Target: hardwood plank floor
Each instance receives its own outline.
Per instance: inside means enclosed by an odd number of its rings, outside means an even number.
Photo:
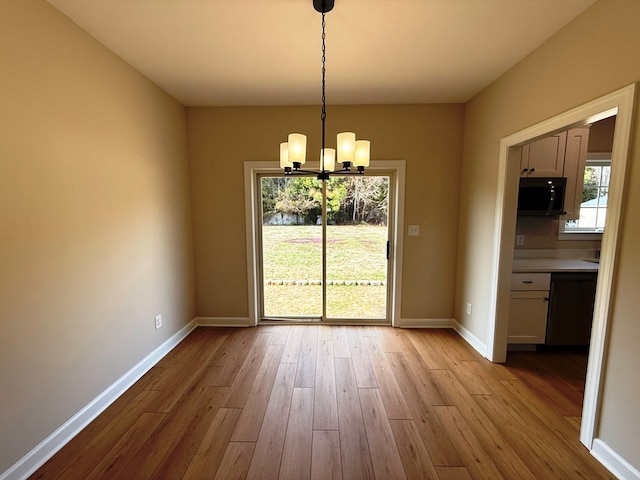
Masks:
[[[378,327],[306,325],[280,325],[243,329],[221,328],[198,328],[34,474],[31,479],[191,479],[393,479],[473,480],[478,479],[614,479],[579,442],[579,421],[586,364],[586,354],[549,352],[511,352],[507,363],[499,366],[486,361],[451,330],[407,330]]]

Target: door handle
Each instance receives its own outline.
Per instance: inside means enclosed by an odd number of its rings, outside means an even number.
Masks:
[[[387,241],[386,246],[386,259],[389,260],[390,256],[390,241]]]
[[[545,215],[550,215],[554,205],[556,197],[555,187],[551,181],[549,181],[549,189],[550,199],[548,207],[545,213]]]

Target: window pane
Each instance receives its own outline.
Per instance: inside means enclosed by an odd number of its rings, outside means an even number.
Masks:
[[[596,224],[597,208],[590,207],[586,207],[582,206],[580,211],[579,228],[595,228]]]
[[[601,185],[605,186],[609,186],[610,178],[611,167],[609,166],[603,166],[602,169],[603,170],[602,175],[602,180]]]
[[[611,169],[610,165],[605,165],[606,161],[598,161],[598,163],[586,164],[584,172],[584,179],[582,201],[580,208],[580,215],[578,220],[572,220],[564,222],[564,231],[569,232],[602,232],[605,224],[609,182]]]

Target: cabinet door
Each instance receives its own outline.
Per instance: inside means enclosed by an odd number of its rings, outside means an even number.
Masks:
[[[545,337],[547,321],[548,300],[546,291],[511,291],[508,332],[508,343],[515,344],[540,344],[545,343]]]
[[[584,172],[586,160],[589,135],[589,127],[570,129],[567,136],[565,159],[563,176],[567,178],[564,209],[566,213],[562,218],[565,220],[573,220],[579,218],[580,206],[582,202],[582,198],[584,178]]]
[[[522,150],[521,167],[521,175],[525,176],[544,177],[559,177],[563,176],[565,150],[567,135],[567,131],[548,137],[544,138],[523,146]]]
[[[597,273],[552,273],[546,344],[551,345],[588,345],[590,341],[597,277]]]

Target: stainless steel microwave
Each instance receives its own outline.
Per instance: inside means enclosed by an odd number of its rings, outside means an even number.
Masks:
[[[520,179],[517,210],[518,216],[541,216],[556,217],[565,214],[564,207],[564,203],[567,179],[564,177],[528,177]]]

